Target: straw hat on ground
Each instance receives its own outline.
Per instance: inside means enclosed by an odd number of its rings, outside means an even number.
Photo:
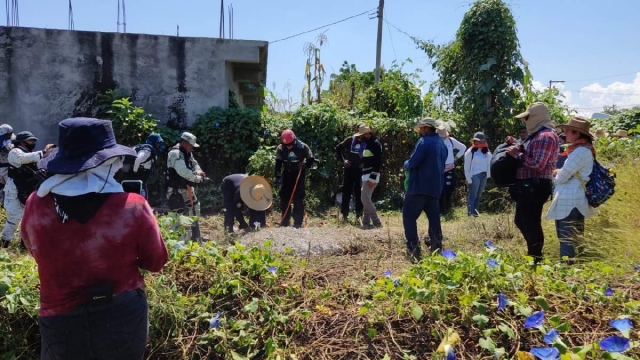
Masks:
[[[593,135],[590,132],[590,123],[587,119],[580,117],[573,117],[568,123],[559,125],[557,127],[562,129],[566,133],[566,129],[574,130],[582,134],[587,136],[591,139],[593,139]]]
[[[258,211],[265,211],[271,207],[273,200],[272,188],[268,182],[264,177],[256,175],[247,176],[241,183],[239,189],[241,198],[245,205],[251,209]]]

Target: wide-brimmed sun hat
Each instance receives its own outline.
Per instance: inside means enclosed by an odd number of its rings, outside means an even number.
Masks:
[[[414,127],[414,131],[416,132],[420,132],[420,128],[427,126],[431,127],[435,129],[438,126],[436,120],[432,118],[426,117],[427,118],[420,119]]]
[[[49,155],[38,162],[38,167],[54,174],[73,174],[97,167],[111,158],[122,156],[136,156],[136,152],[131,148],[116,143],[111,121],[88,118],[70,118],[60,122],[58,127],[59,133],[58,147],[53,149]]]
[[[436,132],[441,138],[447,138],[449,135],[447,128],[444,126],[442,125],[437,127]]]
[[[593,139],[593,135],[590,131],[590,123],[587,119],[580,117],[573,117],[568,123],[559,125],[556,127],[562,129],[566,133],[566,129],[574,130]]]
[[[363,124],[358,127],[358,131],[353,135],[356,136],[361,136],[372,132],[371,128],[368,125],[364,124]]]
[[[241,198],[244,204],[251,209],[258,211],[263,211],[269,209],[273,202],[272,188],[268,182],[264,177],[257,175],[251,175],[242,180],[239,190]]]
[[[191,133],[187,132],[183,132],[181,136],[181,140],[187,141],[190,144],[195,148],[197,148],[201,146],[195,141],[197,140],[196,136]]]

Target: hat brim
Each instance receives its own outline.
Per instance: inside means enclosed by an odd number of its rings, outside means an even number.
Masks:
[[[372,130],[368,130],[368,131],[362,133],[358,132],[357,132],[352,136],[356,136],[356,137],[371,133],[372,133]]]
[[[271,186],[264,177],[257,175],[246,176],[240,184],[239,190],[241,199],[246,206],[253,210],[260,211],[264,211],[270,208],[273,202],[273,195]],[[254,199],[251,195],[251,188],[259,184],[264,186],[265,192],[262,198],[258,200]]]
[[[519,114],[515,116],[515,118],[520,119],[524,118],[530,115],[530,112],[529,111],[525,111],[525,112]]]
[[[557,125],[556,127],[560,128],[564,131],[566,131],[566,129],[569,129],[574,130],[582,134],[587,136],[592,139],[594,138],[594,135],[590,133],[590,132],[580,128],[564,124],[560,124],[562,125]]]
[[[106,161],[112,158],[122,156],[130,156],[135,157],[136,153],[134,149],[122,145],[116,144],[116,145],[99,151],[95,153],[88,154],[80,157],[70,158],[61,153],[58,148],[54,148],[49,155],[38,162],[38,168],[43,169],[50,173],[66,175],[74,174],[97,167]]]

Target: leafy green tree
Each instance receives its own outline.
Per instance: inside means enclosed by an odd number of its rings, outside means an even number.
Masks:
[[[344,62],[338,74],[332,74],[329,89],[325,97],[341,108],[356,110],[361,116],[373,111],[385,113],[390,118],[409,119],[421,116],[423,111],[421,88],[424,82],[420,80],[419,69],[411,73],[404,72],[403,68],[406,63],[411,63],[411,58],[399,64],[394,61],[388,70],[382,69],[381,74],[381,81],[375,85],[375,71],[359,72],[354,64]]]
[[[464,128],[468,134],[481,129],[490,137],[503,137],[506,132],[504,119],[512,119],[516,112],[524,109],[514,107],[514,100],[520,97],[520,92],[530,86],[531,78],[527,68],[527,64],[521,56],[515,21],[509,7],[502,0],[477,0],[464,16],[454,40],[446,45],[436,45],[431,42],[414,39],[418,46],[425,51],[432,61],[432,67],[440,75],[435,85],[439,93],[450,97],[452,101],[452,109],[460,114],[464,120]]]

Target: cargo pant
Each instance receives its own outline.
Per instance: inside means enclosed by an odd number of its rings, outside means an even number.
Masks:
[[[17,193],[11,192],[5,193],[4,205],[6,216],[6,222],[2,231],[1,237],[2,241],[10,241],[14,239],[16,230],[18,229],[19,224],[22,219],[24,212],[24,205],[19,201],[17,197]]]
[[[363,216],[362,223],[364,227],[369,226],[372,221],[374,227],[379,227],[382,225],[377,213],[376,207],[372,200],[372,195],[378,183],[373,183],[366,180],[362,182],[361,197],[361,201],[363,205]],[[368,184],[374,184],[374,186],[370,188]]]

